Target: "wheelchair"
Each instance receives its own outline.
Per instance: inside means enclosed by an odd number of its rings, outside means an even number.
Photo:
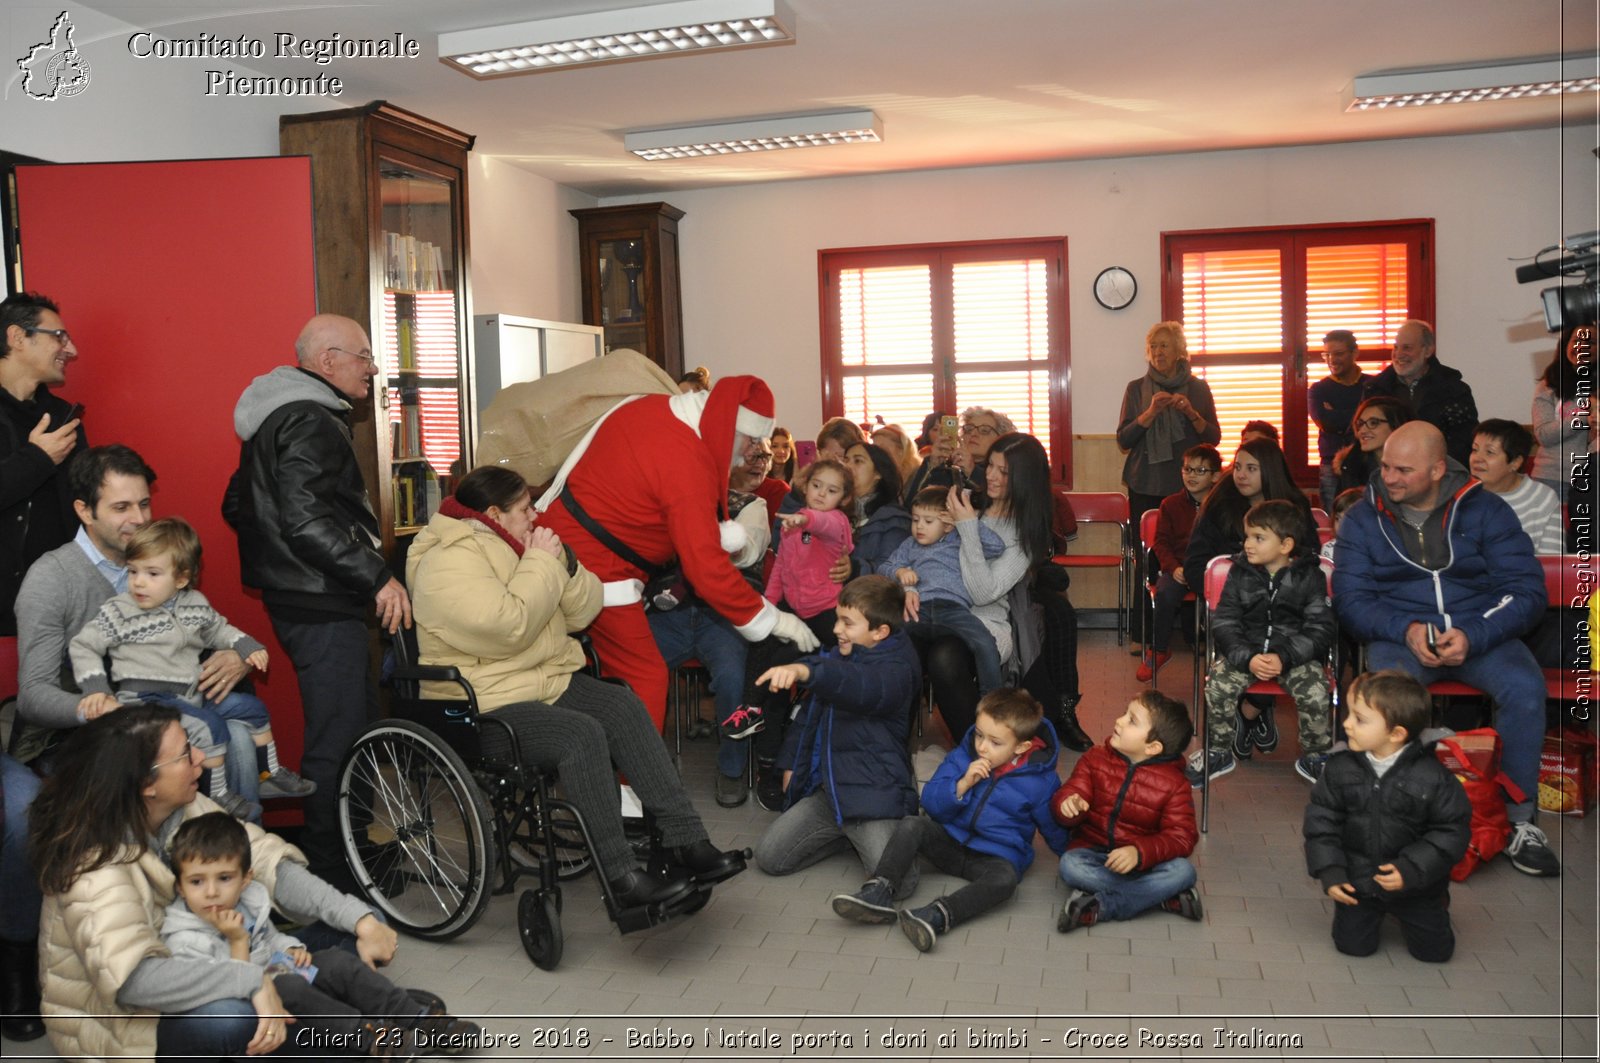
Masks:
[[[542,970],[554,970],[563,954],[561,881],[577,878],[594,867],[591,833],[577,809],[555,793],[555,774],[523,763],[510,724],[479,711],[473,686],[455,668],[419,665],[414,630],[403,629],[394,639],[384,672],[393,697],[393,717],[371,724],[351,746],[339,769],[337,809],[346,859],[365,897],[398,929],[426,939],[445,940],[466,932],[482,916],[490,896],[513,892],[524,877],[536,878],[538,886],[521,891],[517,909],[518,934],[529,959]],[[710,885],[696,886],[684,896],[662,904],[621,907],[604,873],[598,875],[607,913],[622,933],[631,933],[701,909],[710,899]],[[630,840],[654,876],[665,877],[668,869],[660,837],[648,812],[643,821],[628,821]],[[489,727],[503,728],[511,759],[491,759],[482,752],[482,734]],[[422,699],[421,681],[453,682],[462,692],[459,700]]]

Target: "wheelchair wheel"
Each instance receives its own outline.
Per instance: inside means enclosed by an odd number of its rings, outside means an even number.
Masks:
[[[518,930],[525,951],[533,963],[542,970],[553,970],[560,962],[564,944],[560,921],[560,891],[545,892],[528,889],[521,894],[518,904]]]
[[[428,729],[404,720],[386,720],[369,728],[352,746],[341,765],[338,783],[338,811],[347,860],[368,899],[398,928],[424,938],[446,939],[463,933],[480,918],[490,894],[490,870],[495,864],[493,822],[488,805],[460,756]]]

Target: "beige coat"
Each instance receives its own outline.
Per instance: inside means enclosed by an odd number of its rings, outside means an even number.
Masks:
[[[539,549],[518,558],[506,541],[483,523],[436,514],[412,544],[406,564],[421,663],[457,667],[473,686],[481,709],[488,710],[518,702],[551,702],[567,690],[571,674],[584,666],[583,649],[570,635],[588,626],[601,611],[602,591],[599,579],[574,561],[569,550],[559,559]],[[423,683],[424,697],[458,698],[459,690],[449,683]]]
[[[42,1012],[52,1046],[59,1056],[75,1059],[153,1059],[156,1051],[156,1012],[129,1011],[116,1004],[117,992],[145,957],[171,955],[159,936],[165,909],[175,898],[174,873],[157,853],[148,850],[134,861],[109,864],[79,877],[65,893],[44,897],[40,929],[40,968],[43,973]],[[255,876],[272,894],[279,861],[287,858],[303,864],[306,857],[283,840],[246,823],[252,846],[252,865]],[[207,797],[199,796],[181,812],[184,820],[219,809]]]

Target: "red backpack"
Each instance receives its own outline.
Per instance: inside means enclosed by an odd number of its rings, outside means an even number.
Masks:
[[[1501,738],[1494,728],[1480,728],[1461,732],[1437,742],[1435,752],[1441,763],[1456,775],[1463,785],[1472,808],[1469,846],[1463,858],[1451,869],[1450,878],[1454,881],[1463,881],[1481,864],[1490,860],[1505,848],[1511,828],[1506,809],[1506,796],[1517,802],[1525,800],[1524,792],[1500,771]]]

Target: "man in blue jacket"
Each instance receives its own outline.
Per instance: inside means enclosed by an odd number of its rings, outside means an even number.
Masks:
[[[1336,545],[1333,601],[1339,621],[1351,636],[1366,645],[1369,670],[1402,669],[1426,684],[1453,678],[1483,691],[1496,704],[1495,725],[1503,740],[1502,766],[1508,779],[1523,791],[1523,799],[1507,801],[1513,832],[1505,852],[1518,871],[1537,876],[1559,876],[1561,864],[1533,819],[1544,724],[1545,686],[1540,668],[1520,637],[1535,625],[1548,605],[1542,575],[1530,541],[1510,507],[1475,481],[1446,452],[1444,435],[1430,423],[1415,421],[1396,429],[1384,445],[1381,465],[1369,484],[1367,498],[1348,512]]]

